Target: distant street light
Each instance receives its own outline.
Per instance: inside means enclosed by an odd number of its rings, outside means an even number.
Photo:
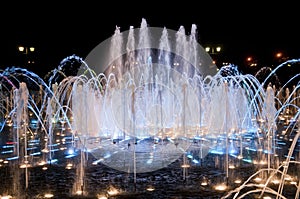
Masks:
[[[207,44],[205,47],[205,51],[210,55],[213,60],[213,63],[216,64],[220,62],[221,58],[221,54],[223,49],[222,50],[222,45],[218,44]]]
[[[257,65],[257,61],[254,57],[250,56],[249,55],[246,59],[246,65],[249,67],[256,67]]]
[[[276,53],[276,58],[281,58],[282,57],[282,53],[281,52],[277,52],[279,53]]]
[[[33,57],[32,54],[33,53],[35,52],[35,47],[29,46],[31,47],[23,46],[18,46],[18,50],[19,52],[24,54],[25,55],[24,59],[25,59],[24,61],[25,65],[30,64],[34,64],[35,62]]]
[[[23,53],[28,54],[28,52],[34,52],[35,50],[35,48],[33,47],[29,47],[19,46],[18,48],[20,52],[25,52]]]
[[[275,55],[275,63],[277,64],[282,63],[288,60],[289,58],[285,53],[281,52],[277,52]]]
[[[220,53],[222,49],[221,45],[209,45],[205,47],[205,51],[210,54],[216,54]]]

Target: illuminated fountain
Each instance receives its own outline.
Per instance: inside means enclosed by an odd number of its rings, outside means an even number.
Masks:
[[[290,163],[298,164],[298,160],[291,160],[298,141],[298,132],[291,141],[291,149],[286,159],[280,156],[280,147],[285,137],[291,137],[296,130],[299,108],[298,85],[288,92],[284,101],[280,95],[288,87],[284,86],[279,90],[266,82],[268,78],[274,75],[276,70],[261,84],[255,76],[240,74],[235,65],[224,66],[218,70],[209,56],[196,41],[196,26],[192,25],[190,35],[186,35],[185,28],[181,26],[177,32],[163,28],[150,28],[143,18],[140,28],[135,29],[131,26],[128,31],[122,32],[117,26],[113,36],[96,47],[84,60],[74,55],[63,60],[57,69],[53,70],[47,83],[35,74],[21,68],[10,68],[1,72],[1,131],[11,128],[11,140],[12,154],[4,157],[13,170],[21,172],[17,174],[13,184],[17,185],[21,175],[25,177],[24,186],[13,191],[14,197],[21,198],[30,187],[30,169],[41,166],[46,173],[50,165],[65,163],[67,169],[74,169],[76,173],[71,193],[84,196],[88,195],[86,173],[90,154],[94,160],[93,164],[103,164],[113,169],[133,176],[134,184],[137,184],[137,174],[153,172],[167,167],[179,160],[182,171],[182,179],[188,180],[189,170],[192,166],[201,166],[208,154],[212,155],[216,169],[220,169],[220,183],[225,186],[218,186],[217,181],[212,184],[218,191],[228,191],[229,187],[234,188],[234,183],[242,184],[223,197],[230,197],[234,194],[246,194],[270,192],[278,197],[282,195],[285,180],[289,176],[289,181],[299,184],[299,180],[288,172]],[[245,182],[236,179],[239,167],[244,164],[255,165],[257,172]],[[77,76],[65,76],[62,69],[71,59],[81,64]],[[271,190],[268,185],[276,174],[278,181],[278,191]],[[246,184],[254,178],[262,179],[265,184]],[[207,186],[212,179],[202,178],[206,181],[201,182],[201,186]],[[244,187],[253,187],[253,191],[243,192]],[[291,60],[286,63],[296,64],[300,60]],[[288,124],[285,129],[278,129],[278,123],[282,126]],[[58,76],[62,77],[61,82],[55,82]],[[28,85],[32,86],[36,89],[28,89]],[[111,186],[109,190],[117,190]],[[299,196],[299,189],[295,195]]]
[[[54,96],[52,91],[40,77],[31,72],[21,68],[11,67],[1,72],[1,99],[6,99],[1,104],[1,111],[2,119],[1,131],[4,136],[1,136],[1,155],[2,153],[1,162],[8,166],[12,169],[8,170],[11,175],[5,177],[11,178],[11,185],[6,185],[9,193],[15,198],[21,199],[28,197],[27,192],[30,182],[30,169],[34,167],[41,167],[47,171],[47,165],[57,162],[55,151],[64,149],[64,147],[58,148],[60,144],[60,140],[54,141],[54,126],[59,114],[52,112],[56,111],[52,107],[54,103],[58,107],[62,107]],[[27,85],[31,86],[28,89]]]
[[[201,89],[204,94],[204,88],[199,88],[201,84],[200,68],[195,68],[190,64],[201,58],[203,59],[196,64],[202,64],[206,73],[215,74],[216,68],[201,47],[199,50],[204,56],[198,58],[199,54],[191,54],[190,50],[196,48],[193,34],[188,41],[183,27],[177,32],[169,32],[165,29],[158,29],[150,30],[143,19],[140,30],[131,28],[127,33],[123,33],[117,28],[111,42],[111,60],[103,60],[107,66],[106,73],[98,73],[87,66],[96,67],[104,63],[92,63],[90,59],[95,59],[95,53],[99,51],[100,46],[91,52],[91,56],[87,56],[87,65],[83,66],[83,73],[93,77],[77,76],[63,83],[73,87],[68,101],[72,102],[73,128],[81,137],[87,140],[85,145],[99,161],[115,169],[132,173],[149,172],[165,167],[185,153],[191,144],[191,140],[195,137],[194,133],[199,127],[200,116],[199,112],[200,106],[198,96]],[[168,34],[176,40],[174,48],[177,54],[171,54],[171,46],[168,40]],[[150,33],[160,34],[157,44],[150,43]],[[193,55],[186,60],[178,55]],[[192,33],[196,34],[194,25]],[[69,90],[68,86],[63,86],[64,89]],[[138,40],[135,34],[140,34]],[[197,103],[189,103],[193,100]],[[155,47],[155,51],[151,50]]]
[[[291,87],[294,89],[290,92],[289,87],[289,83],[299,76],[297,74],[281,87],[273,98],[277,99],[279,110],[273,108],[277,105],[274,104],[270,107],[265,109],[268,113],[268,117],[265,123],[269,123],[267,126],[267,141],[266,143],[267,167],[261,168],[247,179],[242,185],[231,191],[222,198],[242,198],[248,195],[254,196],[257,198],[287,198],[284,191],[289,191],[295,193],[289,197],[299,198],[300,193],[299,178],[297,171],[299,168],[299,144],[300,131],[298,130],[299,122],[299,113],[300,113],[298,96],[299,90],[299,85]],[[276,67],[265,80],[263,84],[282,67],[286,65],[299,63],[300,59],[290,60]],[[278,154],[285,144],[289,146],[285,157],[280,157],[280,161]],[[280,131],[276,131],[278,122],[284,125],[284,129]],[[270,97],[270,93],[267,97],[266,101],[270,105],[270,101],[268,101]],[[283,139],[288,140],[288,143],[283,143]],[[285,92],[285,97],[281,94]],[[271,89],[269,86],[267,92]]]

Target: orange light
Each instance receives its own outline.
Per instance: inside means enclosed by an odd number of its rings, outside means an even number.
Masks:
[[[249,62],[252,61],[252,57],[247,57],[247,61]]]
[[[282,57],[282,53],[278,52],[280,53],[276,53],[276,57],[278,58]]]

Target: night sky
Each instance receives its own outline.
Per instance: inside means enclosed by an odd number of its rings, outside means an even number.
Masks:
[[[57,67],[64,58],[74,54],[85,58],[91,50],[103,41],[113,35],[117,25],[123,31],[127,31],[130,26],[139,27],[144,17],[147,21],[149,27],[165,27],[169,29],[178,30],[182,24],[188,32],[193,24],[197,25],[198,39],[199,44],[214,43],[220,43],[224,45],[226,51],[235,59],[254,54],[263,59],[268,59],[279,49],[289,54],[291,58],[299,58],[300,33],[299,26],[300,22],[299,11],[296,1],[285,1],[276,3],[256,3],[252,1],[241,1],[237,3],[209,1],[193,3],[183,2],[166,3],[151,1],[141,1],[138,5],[130,2],[109,2],[83,1],[79,3],[74,1],[62,1],[58,4],[54,1],[43,1],[36,3],[26,1],[20,3],[12,2],[1,6],[1,54],[0,67],[5,68],[17,64],[15,59],[18,44],[35,45],[39,63],[38,67],[30,69],[41,75]]]

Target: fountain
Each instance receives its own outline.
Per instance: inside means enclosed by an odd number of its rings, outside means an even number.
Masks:
[[[153,178],[151,174],[159,175],[167,168],[171,168],[173,174],[169,174],[169,181],[176,176],[171,182],[172,186],[182,183],[181,188],[196,183],[203,188],[217,190],[218,197],[229,198],[241,198],[247,196],[261,197],[269,194],[279,198],[285,198],[284,194],[299,198],[299,174],[293,171],[298,168],[299,160],[297,153],[299,146],[298,118],[299,110],[299,85],[291,86],[288,82],[280,89],[267,82],[275,75],[276,71],[288,64],[298,64],[300,60],[290,60],[280,65],[262,82],[251,74],[241,74],[235,65],[222,66],[219,70],[210,57],[196,41],[197,26],[192,25],[189,36],[181,25],[178,31],[149,27],[143,18],[140,28],[129,27],[128,31],[121,32],[120,27],[116,27],[113,36],[95,47],[84,60],[76,55],[67,57],[50,74],[47,82],[35,74],[22,68],[13,67],[0,71],[1,119],[1,166],[14,177],[4,173],[3,177],[9,179],[0,190],[0,196],[8,194],[13,198],[53,198],[62,187],[54,188],[52,183],[39,185],[45,193],[33,189],[35,173],[43,172],[46,179],[58,178],[58,184],[73,184],[64,189],[59,197],[103,195],[95,191],[104,192],[105,197],[121,195],[125,192],[141,193],[145,190],[158,194],[157,182],[167,177]],[[67,76],[62,72],[64,67],[70,66],[73,62],[79,63],[80,67],[76,76]],[[205,167],[219,172],[213,174],[194,172]],[[114,181],[110,183],[106,172],[108,168],[114,171]],[[88,174],[91,166],[100,166],[100,170],[94,171],[99,177]],[[67,178],[57,170],[64,169],[73,177]],[[291,195],[285,188],[291,185],[297,187]],[[193,190],[197,199],[202,193],[197,191]],[[245,168],[250,170],[243,175],[240,171]],[[94,180],[99,188],[93,187]],[[55,82],[59,76],[61,81]],[[123,176],[122,180],[116,176]]]

